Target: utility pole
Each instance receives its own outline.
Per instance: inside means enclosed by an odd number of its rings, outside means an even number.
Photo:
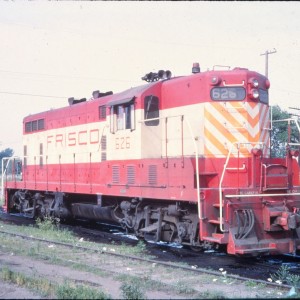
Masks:
[[[277,52],[275,48],[271,51],[266,50],[265,53],[262,53],[261,56],[264,55],[265,55],[265,75],[268,79],[268,58],[269,54],[273,54]]]

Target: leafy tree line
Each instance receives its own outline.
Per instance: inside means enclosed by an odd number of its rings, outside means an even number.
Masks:
[[[278,122],[275,121],[280,120],[289,119],[291,116],[287,111],[283,110],[277,105],[272,107],[272,118],[273,120],[271,133],[271,157],[285,157],[286,151],[286,142],[295,143],[299,143],[300,134],[294,121],[290,121],[290,138],[289,136],[288,121]],[[299,149],[299,145],[295,147]]]
[[[2,158],[6,157],[10,157],[13,156],[14,152],[13,149],[9,148],[5,148],[7,149],[0,151],[0,174],[2,171]]]

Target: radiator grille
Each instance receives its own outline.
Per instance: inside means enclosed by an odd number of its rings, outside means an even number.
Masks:
[[[148,172],[148,183],[151,185],[157,185],[157,166],[155,165],[149,165]]]
[[[101,150],[103,151],[107,149],[107,137],[106,136],[102,136],[101,139]]]
[[[135,184],[135,166],[127,166],[127,184],[131,184],[131,185]]]
[[[112,183],[115,184],[119,184],[120,180],[120,173],[119,166],[115,166],[117,165],[113,166],[112,167]]]
[[[105,135],[101,137],[101,161],[106,161],[107,159],[106,153],[107,147],[107,138]]]
[[[107,152],[102,152],[101,155],[101,161],[106,161],[107,160],[106,153]]]

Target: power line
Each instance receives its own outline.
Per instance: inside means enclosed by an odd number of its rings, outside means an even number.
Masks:
[[[40,76],[55,77],[75,79],[91,79],[101,80],[98,78],[92,77],[74,76],[65,75],[53,74],[42,73],[28,72],[13,71],[7,70],[1,70],[0,68],[0,72],[3,73],[9,73],[13,74],[28,75]]]
[[[61,96],[56,96],[44,95],[32,94],[22,93],[12,92],[8,92],[0,91],[0,94],[10,94],[15,95],[26,96],[41,97],[46,98],[44,97],[51,98],[56,98],[65,99],[69,97],[63,96],[65,97]]]
[[[41,76],[58,78],[72,79],[81,80],[93,80],[115,82],[131,82],[133,81],[123,79],[119,79],[113,78],[115,79],[109,78],[92,77],[78,76],[74,75],[74,76],[67,75],[51,74],[42,73],[28,72],[13,71],[7,70],[1,70],[0,68],[0,73],[6,73],[20,75],[28,75],[39,76],[39,80]]]

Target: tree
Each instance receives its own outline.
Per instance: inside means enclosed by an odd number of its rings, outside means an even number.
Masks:
[[[272,107],[272,116],[273,124],[272,122],[271,141],[271,157],[285,157],[286,153],[286,145],[288,142],[295,143],[299,143],[299,134],[300,134],[294,121],[290,121],[290,141],[289,138],[288,121],[277,122],[275,121],[282,120],[290,119],[290,115],[287,111],[283,110],[277,105]]]
[[[13,156],[14,152],[11,148],[6,148],[6,149],[0,152],[0,172],[2,172],[2,158],[6,157],[10,157]]]

